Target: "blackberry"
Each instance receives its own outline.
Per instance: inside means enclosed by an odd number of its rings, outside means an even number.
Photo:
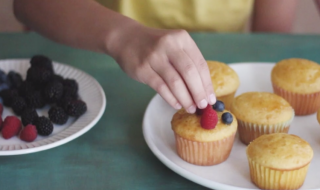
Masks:
[[[48,112],[49,118],[53,123],[57,124],[62,125],[66,123],[68,119],[68,115],[67,114],[64,110],[63,108],[56,106],[54,106],[50,108]]]
[[[0,95],[3,101],[3,105],[8,106],[6,107],[11,107],[13,98],[18,96],[18,91],[15,89],[4,89],[6,90],[2,90],[0,93]]]
[[[63,86],[60,82],[54,81],[49,83],[45,86],[44,93],[44,97],[48,104],[49,103],[54,103],[56,102],[62,97],[63,93]]]
[[[64,96],[78,97],[77,96],[78,90],[78,83],[73,79],[65,79],[63,82],[64,92]]]
[[[25,97],[29,95],[29,94],[33,94],[35,91],[35,86],[32,82],[28,81],[23,81],[18,90],[19,91],[19,95],[23,97]]]
[[[53,75],[53,71],[50,70],[46,68],[42,67],[30,67],[27,71],[27,75],[26,80],[32,82],[37,85],[41,85],[40,86],[45,84],[52,79]]]
[[[24,98],[20,96],[17,96],[12,99],[12,104],[11,106],[15,114],[20,115],[21,115],[24,110],[27,106],[27,104]]]
[[[29,94],[26,96],[26,100],[27,104],[29,107],[38,108],[43,108],[46,104],[45,100],[41,92],[40,91],[36,91],[36,92]]]
[[[21,120],[23,125],[25,126],[29,124],[35,124],[35,121],[38,117],[38,115],[35,109],[33,108],[28,108],[24,109],[24,110],[21,115]]]
[[[53,131],[53,125],[49,119],[44,116],[40,116],[42,117],[38,117],[35,121],[35,125],[37,129],[39,135],[46,136],[50,135]]]
[[[30,61],[31,67],[36,67],[38,68],[43,67],[52,71],[53,71],[52,61],[48,57],[41,55],[34,55],[31,59]]]
[[[233,117],[231,113],[227,112],[226,112],[224,113],[223,113],[221,117],[223,122],[224,123],[229,125],[230,124],[233,122]]]
[[[11,88],[19,88],[19,87],[22,83],[23,82],[22,78],[20,74],[14,71],[10,71],[7,76],[7,80],[10,87]]]
[[[67,110],[67,108],[70,103],[72,100],[77,100],[71,97],[66,96],[68,97],[63,97],[57,102],[57,106],[62,107],[66,112]]]
[[[54,74],[51,80],[56,81],[63,83],[64,79],[61,75]]]
[[[222,112],[225,108],[225,106],[223,102],[219,100],[217,100],[215,104],[212,106],[214,110],[219,111],[217,112]]]
[[[81,100],[74,100],[70,101],[68,105],[65,107],[67,107],[66,110],[67,114],[70,116],[78,117],[85,113],[87,110],[87,108],[86,103]]]

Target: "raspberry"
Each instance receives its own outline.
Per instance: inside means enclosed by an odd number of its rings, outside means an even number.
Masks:
[[[73,79],[65,79],[63,82],[64,92],[64,96],[69,96],[77,98],[75,97],[77,97],[78,89],[78,83]]]
[[[22,79],[21,75],[18,73],[14,71],[10,71],[7,76],[7,78],[10,88],[19,88],[19,87],[22,83],[23,80]]]
[[[74,100],[70,101],[66,109],[67,114],[71,116],[78,117],[85,113],[87,109],[86,103],[81,100]]]
[[[33,94],[35,91],[35,86],[32,82],[28,81],[23,81],[18,90],[19,91],[19,95],[24,97],[30,94]]]
[[[27,104],[24,98],[19,96],[15,97],[14,97],[12,101],[12,105],[11,106],[15,114],[20,115],[21,115],[23,111],[27,106]]]
[[[39,135],[46,136],[50,135],[53,131],[53,125],[49,119],[43,116],[39,117],[38,117],[35,122],[35,125],[37,129]]]
[[[7,116],[4,121],[3,124],[1,132],[4,139],[8,139],[18,134],[21,129],[21,121],[15,116]]]
[[[219,100],[217,100],[215,104],[212,106],[214,110],[219,111],[217,112],[222,112],[225,108],[225,106],[223,102]]]
[[[37,130],[35,126],[30,124],[28,125],[21,130],[20,135],[19,135],[21,140],[28,142],[30,142],[34,141],[37,137]]]
[[[47,57],[42,55],[34,55],[31,59],[30,61],[31,67],[35,67],[39,68],[43,67],[45,68],[53,71],[52,61]]]
[[[201,117],[201,122],[200,120],[202,128],[207,129],[214,129],[216,125],[218,122],[218,118],[217,114],[215,110],[213,110],[211,105],[208,105],[203,111],[203,113]]]
[[[56,102],[62,97],[63,93],[63,86],[60,82],[55,81],[48,83],[45,87],[44,92],[44,96],[45,100],[49,103],[54,103]]]
[[[64,109],[60,107],[54,106],[55,107],[51,107],[48,113],[50,119],[53,123],[57,124],[62,125],[66,123],[68,119],[68,115],[67,114],[64,110]]]
[[[35,124],[35,121],[38,117],[38,115],[35,109],[33,108],[27,107],[29,108],[27,108],[22,112],[21,117],[22,124],[25,126],[29,124]]]
[[[40,91],[37,91],[33,93],[26,96],[26,100],[27,104],[29,107],[38,108],[43,108],[46,104],[46,103],[42,94]]]
[[[231,113],[227,112],[226,112],[224,113],[223,113],[221,117],[223,122],[224,123],[228,125],[232,123],[233,121],[233,117]]]
[[[11,107],[13,98],[18,96],[18,91],[15,89],[4,89],[6,90],[2,90],[0,93],[0,95],[3,101],[3,105],[8,106],[6,107]]]

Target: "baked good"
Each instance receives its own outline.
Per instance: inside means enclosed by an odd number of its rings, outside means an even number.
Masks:
[[[250,143],[246,148],[246,152],[249,164],[251,181],[258,187],[262,189],[272,189],[276,190],[293,189],[298,189],[303,184],[311,161],[313,157],[313,151],[308,142],[297,136],[284,133],[274,133],[272,134],[262,135]]]
[[[295,115],[306,115],[314,113],[320,108],[320,65],[315,62],[305,59],[292,58],[280,61],[273,67],[271,75],[271,79],[273,87],[275,93],[281,96],[287,100],[291,104],[295,111]]]
[[[216,114],[215,125],[213,129],[206,129],[203,125],[206,112],[202,113],[189,114],[183,109],[176,111],[171,122],[173,132],[174,131],[176,142],[176,147],[178,155],[184,160],[192,164],[206,166],[218,164],[226,160],[229,156],[233,145],[235,134],[237,130],[237,121],[231,113],[225,110],[221,112],[216,111],[212,114]],[[227,114],[228,116],[235,119],[228,120],[229,124],[224,123],[227,121],[222,120],[222,116],[226,116]],[[210,105],[205,109],[212,109]]]
[[[291,123],[294,117],[294,110],[286,100],[280,96],[272,93],[266,92],[247,92],[240,95],[235,98],[232,104],[231,111],[237,119],[238,123],[238,128],[240,139],[246,145],[256,138],[264,134],[267,134],[281,132],[287,133],[289,129]]]
[[[221,62],[215,61],[209,61],[208,59],[207,63],[210,71],[211,78],[215,93],[217,99],[222,101],[225,105],[225,107],[228,111],[230,109],[232,101],[233,101],[235,94],[240,84],[239,78],[236,72],[230,67],[226,64]]]

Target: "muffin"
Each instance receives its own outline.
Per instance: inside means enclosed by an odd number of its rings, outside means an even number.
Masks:
[[[201,115],[196,113],[197,114],[191,114],[187,113],[183,108],[175,113],[171,121],[172,129],[174,132],[176,142],[176,146],[177,154],[184,160],[192,164],[206,166],[215,165],[220,163],[226,160],[229,156],[233,145],[235,134],[237,130],[237,122],[234,116],[229,112],[225,110],[221,112],[215,112],[217,117],[215,128],[211,129],[206,129],[202,126],[205,113]],[[229,124],[227,124],[221,119],[224,113],[229,114],[233,120],[229,120]]]
[[[283,98],[275,94],[267,92],[248,92],[240,95],[235,98],[232,104],[231,111],[237,119],[238,123],[238,129],[240,140],[246,145],[256,138],[264,134],[277,133],[287,133],[289,129],[291,123],[294,117],[294,110],[287,101]]]
[[[251,181],[258,187],[262,189],[272,189],[276,190],[289,189],[297,189],[303,185],[310,163],[313,157],[313,151],[310,145],[304,140],[297,136],[284,133],[274,133],[260,136],[248,145],[246,149],[246,152],[249,164]]]
[[[227,110],[230,110],[231,104],[234,98],[236,92],[240,84],[238,75],[237,74],[233,69],[226,64],[221,62],[215,61],[207,61],[207,62],[210,72],[212,82],[215,93],[217,99],[223,101]]]
[[[295,115],[306,115],[314,113],[320,108],[320,66],[315,62],[309,60],[303,59],[294,58],[290,59],[286,59],[279,62],[273,67],[271,75],[271,79],[273,87],[274,93],[278,94],[287,100],[291,104],[295,111]]]

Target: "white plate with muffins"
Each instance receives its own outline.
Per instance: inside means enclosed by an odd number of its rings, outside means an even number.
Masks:
[[[235,131],[229,129],[235,126],[231,124],[224,124],[220,112],[216,110],[219,120],[215,128],[211,129],[204,129],[201,125],[201,115],[190,114],[172,109],[158,94],[151,100],[146,110],[143,121],[143,129],[144,137],[150,149],[165,165],[180,175],[196,183],[212,189],[299,189],[320,189],[320,181],[317,176],[320,166],[320,135],[320,126],[318,122],[316,113],[320,106],[320,66],[316,63],[303,59],[288,59],[273,63],[261,63],[257,62],[228,64],[229,69],[222,62],[208,61],[209,68],[218,67],[218,75],[210,68],[212,80],[218,99],[224,101],[226,108],[223,112],[231,112],[237,125],[237,131],[233,140],[232,150],[228,152],[230,139]]]

